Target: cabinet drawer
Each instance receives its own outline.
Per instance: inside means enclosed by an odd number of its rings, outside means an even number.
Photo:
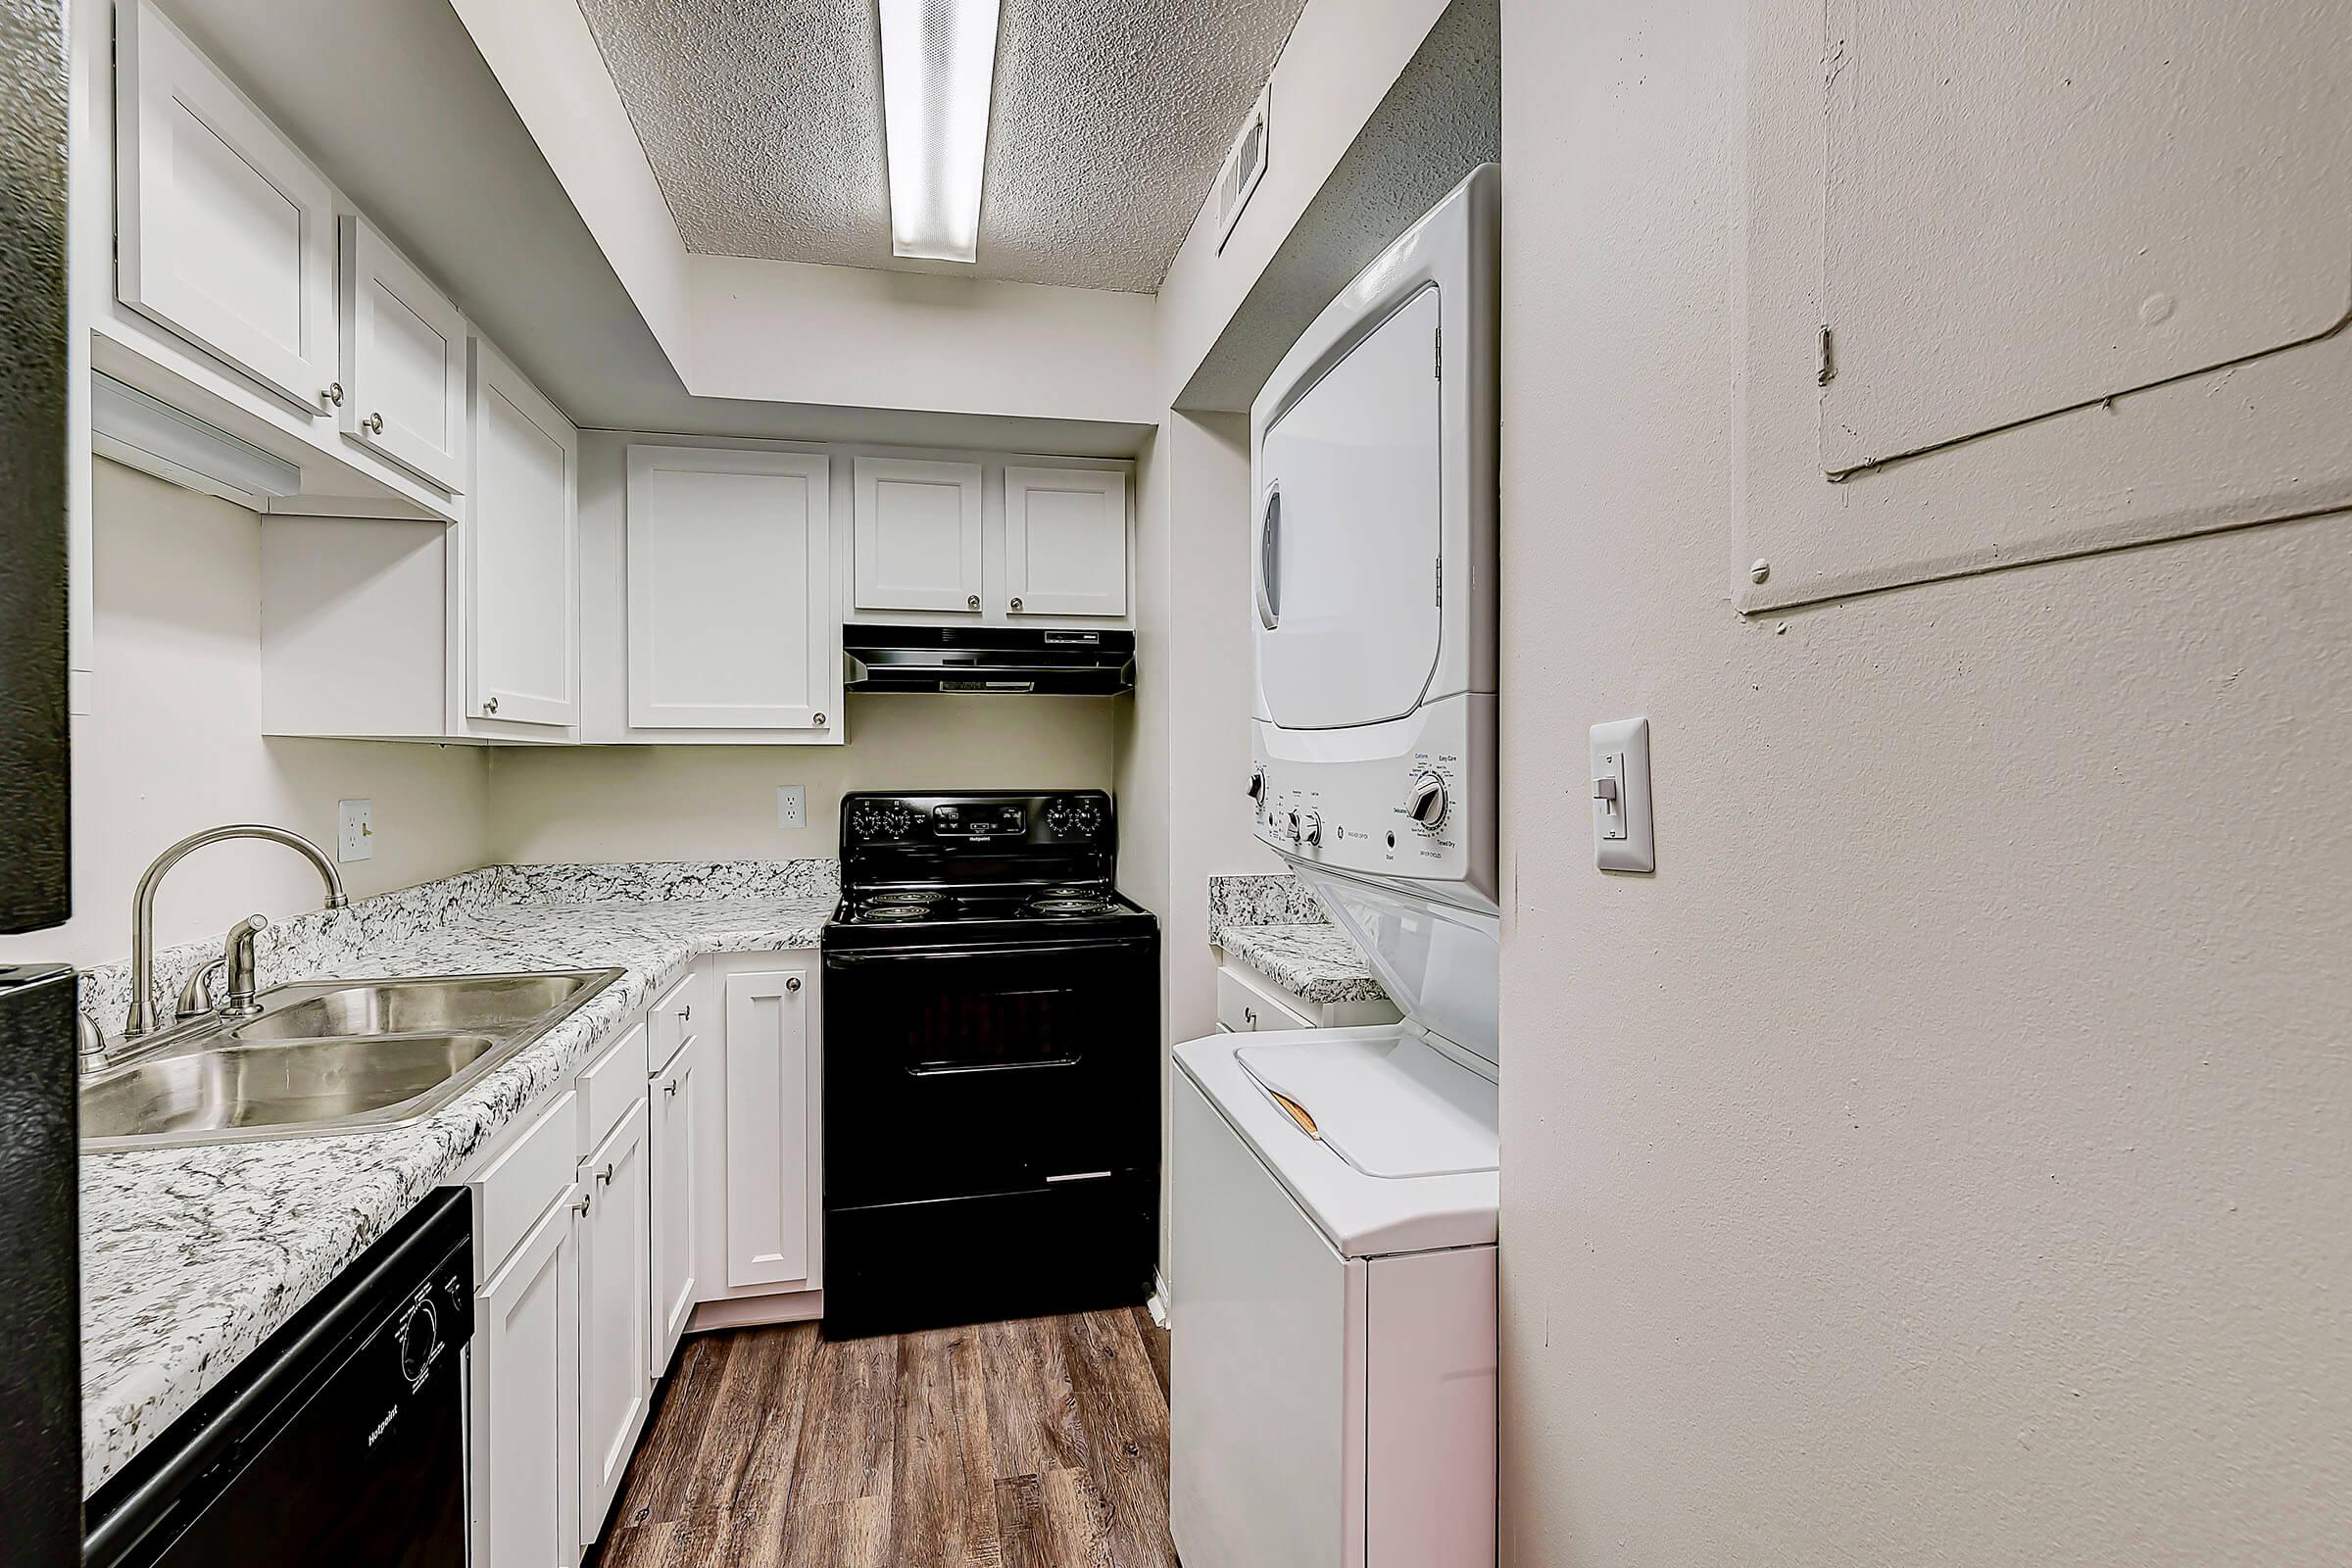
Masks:
[[[575,1169],[576,1109],[574,1092],[566,1089],[500,1154],[468,1183],[477,1196],[476,1279],[490,1279],[544,1213],[567,1191]]]
[[[648,1071],[658,1075],[666,1069],[677,1053],[696,1032],[694,1021],[701,992],[698,975],[691,970],[652,1004],[649,1020]]]
[[[1218,972],[1218,1021],[1233,1031],[1246,1032],[1264,1030],[1302,1029],[1316,1027],[1315,1023],[1230,968],[1220,968]]]
[[[579,1074],[576,1081],[578,1106],[576,1147],[570,1152],[574,1159],[585,1158],[610,1134],[633,1104],[642,1103],[646,1095],[648,1028],[642,1019],[625,1030],[619,1038]]]

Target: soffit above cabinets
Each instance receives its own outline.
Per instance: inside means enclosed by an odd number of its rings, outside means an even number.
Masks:
[[[893,258],[874,0],[682,0],[657,7],[631,0],[579,0],[689,251],[735,257],[930,271],[1131,292],[1154,292],[1191,226],[1235,131],[1266,78],[1304,0],[1003,0],[977,266]]]

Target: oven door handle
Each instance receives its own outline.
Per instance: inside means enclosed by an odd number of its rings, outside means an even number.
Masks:
[[[1015,1072],[1073,1067],[1081,1064],[1083,1058],[1075,1054],[1048,1059],[1000,1062],[951,1063],[909,1066],[906,1070],[909,1077],[922,1078],[1005,1072]]]

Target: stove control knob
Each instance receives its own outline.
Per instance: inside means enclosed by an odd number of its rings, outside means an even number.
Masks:
[[[1447,791],[1444,780],[1435,772],[1423,772],[1412,781],[1405,806],[1407,813],[1415,823],[1426,829],[1435,830],[1444,821],[1448,806]]]
[[[1318,812],[1310,809],[1299,813],[1298,831],[1303,843],[1310,847],[1320,847],[1323,836],[1323,828]]]
[[[1101,808],[1093,801],[1081,798],[1066,798],[1053,801],[1047,808],[1046,819],[1049,829],[1057,836],[1067,838],[1093,838],[1102,825]]]

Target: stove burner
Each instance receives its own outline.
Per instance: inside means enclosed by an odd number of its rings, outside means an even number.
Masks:
[[[925,890],[902,890],[874,895],[870,901],[875,906],[927,906],[939,900],[944,896],[937,892]]]
[[[1100,902],[1101,896],[1098,889],[1081,885],[1057,885],[1043,889],[1035,896],[1041,900],[1054,900],[1077,899]]]
[[[1093,897],[1066,897],[1062,898],[1041,898],[1028,906],[1029,913],[1063,916],[1112,913],[1112,906]]]
[[[865,923],[888,923],[927,918],[932,911],[926,904],[896,903],[883,905],[865,911],[858,917]]]

